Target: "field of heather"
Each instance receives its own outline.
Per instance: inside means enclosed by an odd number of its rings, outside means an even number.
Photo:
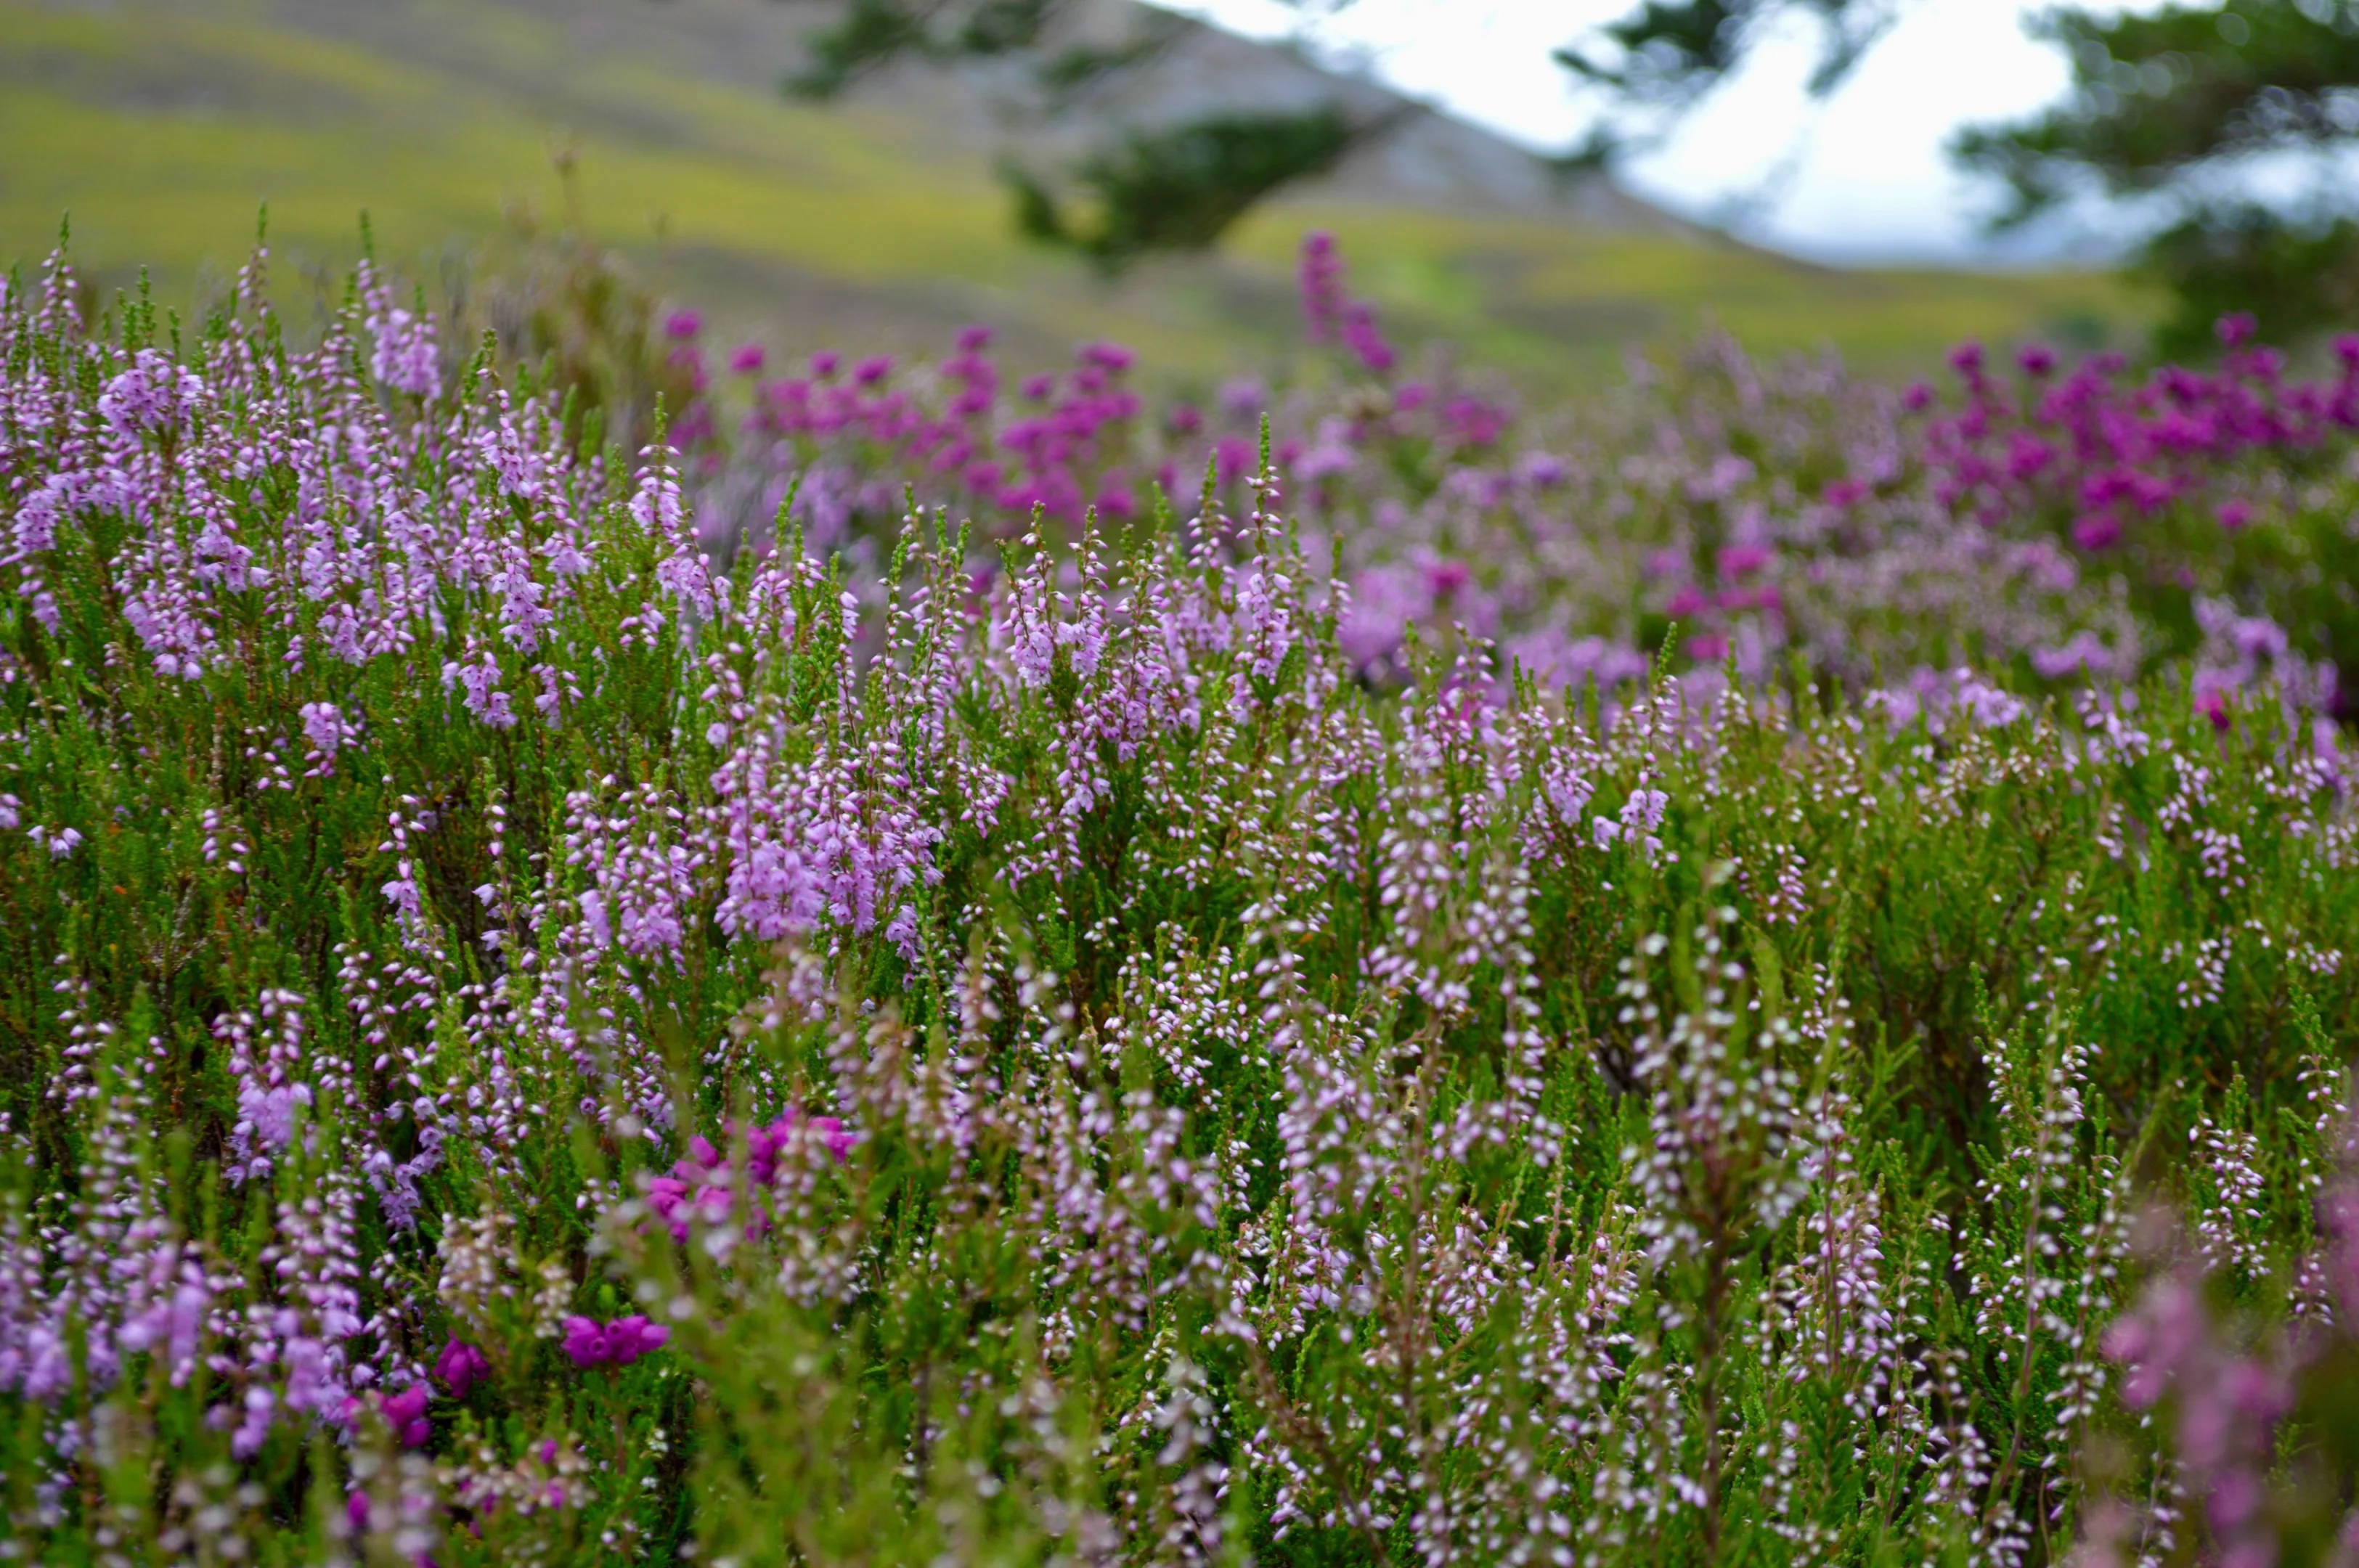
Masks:
[[[1968,345],[1937,384],[1893,384],[1709,340],[1578,406],[1521,405],[1495,381],[1396,351],[1331,238],[1302,244],[1303,368],[1183,403],[1110,342],[1053,368],[1004,361],[979,328],[925,361],[715,343],[691,310],[654,320],[646,375],[468,337],[366,264],[319,330],[282,321],[259,254],[207,321],[78,287],[63,254],[0,296],[0,1557],[49,1564],[1102,1563],[2346,1563],[2359,1561],[2359,1162],[2349,1070],[2359,1023],[2359,339],[2299,373],[2233,317],[2201,368]]]

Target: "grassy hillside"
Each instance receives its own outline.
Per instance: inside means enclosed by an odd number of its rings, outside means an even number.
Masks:
[[[829,111],[783,102],[766,83],[788,59],[796,21],[775,7],[730,0],[438,3],[434,0],[74,6],[0,0],[0,260],[37,259],[71,209],[78,255],[110,285],[149,265],[167,302],[183,305],[218,287],[248,242],[264,200],[290,288],[332,274],[355,249],[359,211],[370,213],[381,253],[444,289],[499,264],[521,217],[549,223],[565,200],[550,166],[560,148],[574,157],[577,220],[670,293],[705,306],[721,326],[793,351],[846,340],[903,348],[936,343],[953,322],[979,318],[1002,326],[1020,351],[1058,352],[1079,337],[1117,336],[1168,367],[1206,376],[1269,353],[1292,339],[1290,251],[1305,226],[1334,227],[1402,338],[1444,337],[1539,383],[1579,383],[1616,362],[1625,345],[1719,320],[1761,351],[1833,345],[1859,362],[1897,367],[1962,336],[2125,334],[2141,319],[2141,302],[2110,277],[1832,272],[1727,245],[1506,213],[1433,213],[1309,193],[1259,215],[1219,258],[1156,265],[1114,287],[1016,241],[988,169],[991,151],[901,93]]]

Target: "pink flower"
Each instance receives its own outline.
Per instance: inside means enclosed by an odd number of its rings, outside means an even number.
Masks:
[[[631,1314],[603,1325],[586,1316],[567,1317],[562,1347],[577,1367],[584,1369],[598,1366],[627,1366],[664,1346],[669,1338],[669,1329],[651,1324],[643,1314]]]
[[[1756,545],[1736,545],[1725,548],[1720,553],[1719,567],[1723,579],[1731,580],[1738,579],[1756,573],[1768,564],[1773,554],[1767,546]]]
[[[2207,718],[2215,731],[2224,733],[2231,726],[2233,721],[2223,694],[2217,687],[2208,687],[2195,693],[2193,704],[2195,710]]]
[[[2109,513],[2098,512],[2082,516],[2072,524],[2071,534],[2073,543],[2082,550],[2093,553],[2102,551],[2117,542],[2122,531],[2118,519]]]
[[[759,343],[746,343],[733,351],[729,361],[731,371],[740,374],[756,374],[764,368],[766,359],[766,350]]]
[[[673,313],[665,319],[664,330],[667,336],[678,340],[692,339],[700,333],[703,324],[701,313],[693,309],[682,309]]]
[[[397,1394],[358,1396],[344,1400],[343,1416],[347,1423],[354,1422],[366,1411],[374,1407],[406,1449],[422,1447],[430,1438],[431,1429],[426,1414],[431,1392],[424,1384],[415,1384]]]
[[[415,1448],[423,1446],[430,1436],[430,1426],[425,1416],[431,1394],[423,1383],[413,1385],[400,1392],[386,1398],[381,1404],[382,1412],[405,1447]]]
[[[455,1399],[463,1399],[474,1383],[489,1376],[489,1363],[478,1348],[452,1336],[437,1357],[434,1373]]]

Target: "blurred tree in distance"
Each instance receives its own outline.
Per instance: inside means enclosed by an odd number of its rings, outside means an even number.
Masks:
[[[2021,124],[1968,128],[1951,144],[1962,166],[2002,181],[2008,197],[1993,227],[2008,231],[2080,201],[2119,204],[2142,222],[2136,264],[2167,286],[2180,304],[2160,326],[2158,348],[2177,355],[2198,350],[2223,312],[2250,309],[2273,339],[2294,340],[2359,314],[2359,236],[2338,158],[2359,135],[2359,0],[2212,0],[2137,15],[2060,6],[2034,21],[2034,33],[2068,52],[2074,79],[2064,102]],[[1840,86],[1912,0],[1651,0],[1599,30],[1599,50],[1563,49],[1558,59],[1656,135],[1740,67],[1772,27],[1799,16],[1816,21],[1821,42],[1809,90],[1821,96]],[[1586,149],[1593,161],[1609,162],[1640,141],[1610,128]],[[2262,171],[2289,189],[2310,175],[2311,187],[2262,198],[2253,191]]]
[[[2199,346],[2223,309],[2252,309],[2269,337],[2294,341],[2359,314],[2359,220],[2340,160],[2359,138],[2359,0],[2195,0],[2140,15],[2068,5],[2040,15],[2032,29],[2070,55],[2073,83],[2064,102],[2022,123],[1972,127],[1953,139],[1951,156],[2006,191],[1992,228],[2010,231],[2069,207],[2100,206],[2126,213],[2141,235],[2132,259],[2178,297],[2157,346],[2180,355]],[[1041,178],[1012,163],[1004,168],[1025,232],[1076,251],[1110,274],[1149,254],[1211,247],[1244,212],[1288,184],[1321,173],[1388,124],[1330,104],[1291,113],[1230,108],[1165,126],[1119,129],[1070,172],[1092,213],[1077,220]],[[1596,128],[1557,165],[1607,169],[1660,140],[1776,34],[1803,21],[1817,34],[1807,91],[1822,99],[1841,87],[1918,0],[1644,0],[1555,56],[1606,101]],[[1019,59],[1041,114],[1053,117],[1086,91],[1156,59],[1179,25],[1149,11],[1134,38],[1104,43],[1059,25],[1082,12],[1082,0],[788,0],[828,7],[833,20],[809,35],[809,59],[787,86],[805,97],[832,98],[875,70],[902,59]],[[1310,16],[1343,11],[1354,0],[1286,0]]]
[[[1068,170],[1063,195],[1044,177],[1012,157],[1002,161],[1001,177],[1015,197],[1017,227],[1032,239],[1072,251],[1110,276],[1149,254],[1209,249],[1247,211],[1288,184],[1326,172],[1357,146],[1389,128],[1389,117],[1357,115],[1332,101],[1297,110],[1212,109],[1163,125],[1122,127]],[[1156,60],[1186,25],[1178,17],[1146,8],[1125,36],[1107,40],[1068,24],[1082,8],[1071,0],[846,0],[832,23],[809,34],[807,59],[782,84],[790,95],[821,102],[839,97],[865,77],[908,59],[943,64],[983,59],[1007,61],[1021,72],[1033,109],[1045,120],[1063,115],[1088,93]]]

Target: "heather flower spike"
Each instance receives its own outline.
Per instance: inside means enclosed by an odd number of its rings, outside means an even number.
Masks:
[[[0,1437],[10,1489],[0,1550],[22,1561],[714,1562],[776,1541],[815,1561],[1565,1563],[2132,1560],[2283,1563],[2344,1530],[2359,1463],[2332,1420],[2359,1288],[2343,1023],[2359,1012],[2359,802],[2343,678],[2359,345],[2304,371],[2234,330],[2218,365],[2151,369],[1993,341],[1917,391],[1811,361],[1765,367],[1716,338],[1572,407],[1434,354],[1408,378],[1329,239],[1301,253],[1305,330],[1334,353],[1174,403],[1153,360],[1094,341],[1045,363],[970,328],[941,355],[728,356],[692,312],[646,318],[672,426],[636,449],[583,438],[592,415],[371,267],[316,330],[276,319],[258,256],[213,324],[172,334],[137,300],[94,311],[64,257],[0,299]],[[2181,1218],[2140,1219],[2148,1175]]]

